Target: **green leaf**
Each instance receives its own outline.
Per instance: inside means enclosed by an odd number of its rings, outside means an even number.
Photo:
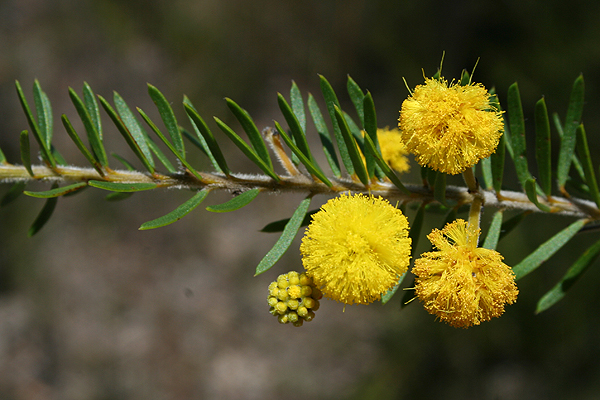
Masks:
[[[252,149],[247,143],[236,134],[233,130],[217,117],[213,117],[219,127],[247,157],[257,165],[264,172],[271,177],[276,181],[280,181],[280,179],[271,167],[268,166]]]
[[[92,180],[88,181],[88,183],[90,186],[105,190],[117,192],[134,192],[154,189],[158,187],[155,183],[134,183],[112,182]]]
[[[551,162],[551,141],[549,119],[546,104],[543,97],[536,103],[535,110],[536,151],[536,158],[540,185],[547,196],[550,196],[552,187]]]
[[[113,94],[113,100],[117,112],[122,122],[144,156],[149,165],[154,169],[155,165],[153,158],[148,142],[148,135],[123,98],[115,91]]]
[[[101,176],[105,175],[103,168],[94,157],[91,153],[85,146],[81,140],[79,136],[71,124],[67,116],[64,113],[61,117],[61,120],[65,129],[72,140],[84,156]]]
[[[269,233],[282,232],[286,225],[290,219],[288,218],[272,222],[268,224],[260,230],[260,232]],[[321,210],[319,209],[308,211],[303,220],[300,226],[308,226],[312,219],[312,215]]]
[[[184,97],[184,107],[191,121],[197,135],[201,142],[205,144],[205,148],[210,156],[209,157],[217,170],[229,176],[230,170],[218,144],[214,136],[203,119],[202,119],[191,102],[187,97]]]
[[[69,87],[69,94],[86,131],[94,158],[102,167],[108,166],[108,162],[101,135],[97,130],[95,125],[85,105],[73,89]]]
[[[112,202],[121,201],[129,198],[135,193],[133,192],[112,192],[105,196],[105,200],[108,201]]]
[[[285,133],[283,129],[277,121],[274,121],[277,130],[279,134],[286,144],[292,151],[300,160],[310,173],[316,177],[329,187],[333,187],[332,183],[331,183],[320,169],[317,164],[307,158],[293,142]]]
[[[600,254],[600,240],[599,240],[586,250],[568,270],[561,280],[548,292],[539,300],[536,310],[536,314],[546,310],[555,304],[563,298],[567,292],[581,276],[592,264],[597,259]]]
[[[98,96],[101,104],[123,137],[130,148],[148,171],[152,174],[155,172],[154,166],[147,157],[145,153],[150,154],[150,159],[152,159],[151,155],[144,139],[142,139],[145,145],[146,153],[143,152],[137,141],[135,139],[124,123],[119,117],[115,111],[110,105],[102,96]]]
[[[112,151],[111,155],[120,162],[121,162],[128,171],[136,171],[135,167],[127,160],[123,157],[113,152]]]
[[[54,197],[52,198],[48,198],[40,212],[32,224],[27,233],[28,237],[31,237],[37,233],[47,223],[51,216],[56,206],[58,198]],[[58,186],[55,183],[53,186],[54,187]]]
[[[446,205],[446,173],[438,173],[435,180],[434,187],[434,198],[439,202],[444,205]]]
[[[348,155],[353,165],[352,171],[348,170],[349,175],[355,174],[366,187],[369,183],[369,178],[360,154],[355,140],[343,115],[341,109],[334,105],[335,114],[340,130],[344,140]]]
[[[244,192],[239,195],[234,197],[230,200],[224,203],[210,206],[206,207],[206,210],[213,212],[220,212],[218,213],[235,211],[249,204],[253,200],[257,197],[261,190],[262,189],[256,188]]]
[[[347,86],[347,90],[350,98],[357,112],[361,125],[365,126],[364,105],[364,101],[365,95],[362,90],[356,82],[348,74]]]
[[[168,214],[151,221],[145,223],[140,226],[139,230],[144,230],[153,229],[165,226],[173,223],[179,220],[189,213],[201,203],[205,199],[209,192],[210,191],[205,189],[198,192],[190,199],[184,203]]]
[[[560,147],[558,159],[557,174],[557,183],[560,191],[564,193],[564,187],[568,177],[570,168],[576,145],[576,130],[580,123],[583,109],[584,95],[584,82],[583,77],[581,74],[574,82],[571,94]]]
[[[149,94],[156,106],[163,122],[171,139],[178,158],[183,159],[186,157],[184,144],[182,136],[178,126],[176,118],[172,109],[169,103],[162,93],[157,88],[152,85],[148,84],[148,90]]]
[[[471,81],[470,75],[464,68],[461,73],[461,77],[460,84],[461,86],[465,86],[469,85]]]
[[[148,147],[165,167],[170,173],[174,174],[178,173],[176,169],[154,141],[148,137],[146,138]]]
[[[27,184],[26,182],[21,181],[19,182],[15,182],[7,192],[5,193],[0,202],[0,207],[3,207],[9,204],[20,196],[23,192]]]
[[[593,166],[587,141],[587,137],[585,132],[584,125],[580,124],[576,131],[577,143],[577,152],[583,168],[586,180],[585,181],[589,188],[592,199],[599,208],[600,206],[600,194]]]
[[[510,126],[510,133],[512,142],[513,156],[513,160],[515,164],[517,175],[522,187],[525,188],[526,181],[532,177],[529,171],[526,155],[525,124],[519,91],[517,83],[516,82],[509,87],[508,94],[508,114]]]
[[[52,145],[51,144],[53,132],[53,121],[51,104],[46,94],[42,90],[37,78],[34,82],[33,95],[34,93],[34,100],[40,133],[47,149],[51,149]]]
[[[525,186],[525,191],[529,200],[537,206],[541,211],[546,212],[551,212],[551,208],[543,203],[540,203],[537,195],[535,182],[535,178],[531,178],[526,181]]]
[[[296,235],[306,215],[312,197],[306,197],[300,204],[286,225],[282,233],[282,234],[273,247],[265,256],[257,266],[255,276],[259,275],[271,268],[281,257],[288,249]]]
[[[103,138],[102,129],[101,125],[100,112],[95,96],[91,88],[86,81],[84,82],[83,93],[83,98],[84,104],[90,116],[95,129],[99,136],[102,141]]]
[[[513,269],[517,280],[525,276],[537,268],[565,245],[589,220],[583,219],[574,222],[566,228],[562,230],[541,245],[532,253],[524,259],[517,265]]]
[[[284,97],[278,92],[278,103],[281,111],[289,127],[297,147],[308,160],[315,162],[309,148],[305,133],[302,128],[292,109],[286,101]]]
[[[7,164],[7,161],[5,156],[1,149],[0,150],[0,164]]]
[[[320,138],[325,156],[332,171],[335,177],[340,178],[341,176],[341,171],[330,134],[321,112],[312,94],[309,94],[308,101],[308,105],[310,113]]]
[[[238,120],[248,137],[256,155],[262,160],[269,170],[273,171],[273,165],[271,160],[265,143],[260,132],[247,111],[241,108],[239,105],[229,98],[225,98],[227,105]]]
[[[334,134],[343,164],[350,175],[354,175],[354,168],[353,163],[349,154],[349,150],[346,146],[345,139],[341,132],[335,109],[342,109],[336,95],[332,87],[325,77],[319,74],[321,88],[325,103],[333,125]]]
[[[42,157],[50,166],[53,170],[56,166],[56,163],[49,149],[46,145],[46,140],[44,136],[43,137],[40,129],[33,116],[30,109],[22,89],[18,80],[15,81],[17,92],[20,102],[29,124],[32,133],[34,137],[40,146]]]
[[[291,106],[293,111],[298,121],[303,132],[306,132],[306,117],[303,99],[302,100],[302,95],[296,83],[292,80],[292,86],[290,90],[290,96]]]
[[[572,161],[573,165],[582,181],[586,180],[585,179],[585,175],[582,167],[576,154],[574,154]],[[564,130],[558,114],[553,112],[553,121],[556,129],[561,140],[564,135]],[[569,180],[567,177],[567,183]]]
[[[494,250],[496,249],[500,236],[501,229],[502,225],[503,215],[503,210],[499,210],[495,212],[495,213],[489,228],[484,242],[482,247],[487,249]]]
[[[481,160],[481,170],[485,186],[486,189],[490,190],[494,189],[494,184],[492,168],[491,156]]]
[[[188,171],[201,181],[203,181],[201,174],[197,171],[188,163],[184,157],[166,138],[158,128],[143,111],[138,107],[137,110],[145,121],[169,149],[180,161],[187,169]]]
[[[506,144],[511,140],[506,138],[510,136],[508,130],[509,130],[506,124],[506,118],[504,121],[504,134],[500,138],[496,151],[489,157],[491,164],[491,170],[493,181],[493,188],[498,194],[501,190],[503,181],[503,177],[505,161]],[[492,107],[495,107],[498,111],[502,111],[502,109],[497,96],[495,94],[492,98],[490,103]]]
[[[375,147],[375,145],[369,136],[365,136],[365,146],[368,152],[375,156],[375,161],[383,172],[397,188],[406,194],[412,193],[405,187],[397,176],[391,168],[387,164],[381,155]]]
[[[69,193],[76,191],[82,188],[87,186],[87,183],[83,182],[79,182],[74,184],[62,187],[52,189],[48,191],[37,192],[25,191],[23,193],[29,196],[39,198],[50,198],[62,196]]]
[[[30,147],[29,136],[27,130],[23,130],[20,134],[20,152],[21,158],[23,165],[31,177],[34,177],[34,175],[31,164]]]
[[[363,121],[363,126],[367,136],[369,136],[377,149],[380,149],[377,134],[377,120],[375,106],[371,93],[367,92],[363,99],[363,110],[364,114]],[[374,177],[376,163],[374,156],[371,152],[364,152],[365,160],[368,174],[370,178]]]
[[[516,228],[522,221],[525,217],[531,213],[531,211],[526,211],[517,214],[502,223],[499,240],[501,240]]]

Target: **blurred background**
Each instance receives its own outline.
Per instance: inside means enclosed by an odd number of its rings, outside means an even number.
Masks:
[[[219,216],[199,209],[175,224],[153,231],[137,231],[142,223],[168,213],[191,196],[175,191],[140,193],[122,202],[106,202],[101,190],[89,190],[75,197],[61,198],[51,222],[32,239],[25,236],[43,201],[24,197],[0,210],[0,399],[323,399],[568,399],[597,399],[600,395],[600,358],[599,267],[596,262],[562,302],[540,315],[534,315],[536,301],[556,283],[581,252],[597,240],[597,234],[581,234],[540,269],[519,282],[520,297],[501,318],[467,330],[454,329],[435,321],[416,301],[402,310],[400,295],[386,305],[347,306],[324,300],[315,320],[299,328],[280,324],[267,312],[266,287],[280,273],[301,269],[297,241],[273,270],[254,278],[254,268],[278,237],[256,232],[269,222],[290,216],[302,197],[295,195],[262,195],[243,210]],[[374,96],[380,126],[395,126],[401,104],[408,93],[403,78],[411,88],[435,73],[445,51],[443,74],[450,79],[478,63],[473,80],[495,89],[504,103],[508,86],[518,80],[529,129],[535,102],[544,95],[549,109],[564,117],[573,80],[583,72],[586,88],[585,122],[593,154],[598,155],[600,38],[600,2],[577,0],[469,2],[354,0],[256,0],[251,2],[228,0],[1,0],[0,5],[0,145],[11,163],[19,163],[18,133],[27,126],[13,86],[18,78],[31,102],[32,81],[37,78],[53,103],[56,146],[72,164],[86,165],[60,125],[60,114],[79,120],[66,92],[69,86],[81,93],[84,80],[108,100],[115,89],[131,104],[158,118],[145,83],[156,85],[172,103],[181,124],[189,127],[180,103],[186,93],[210,125],[213,114],[237,128],[222,98],[229,96],[249,111],[260,128],[283,119],[277,108],[276,92],[288,96],[291,80],[320,99],[317,73],[326,76],[349,111],[345,85],[348,73]],[[508,264],[513,265],[572,220],[564,217],[532,215],[498,245]],[[106,148],[134,159],[107,118]],[[234,171],[254,171],[222,137]],[[424,232],[441,225],[444,215],[428,215]],[[210,195],[203,206],[225,202],[229,193]],[[507,189],[518,189],[513,168],[507,165]],[[206,160],[198,158],[193,165],[210,169]],[[417,250],[428,251],[428,242],[422,237]],[[413,163],[412,181],[417,182],[418,167]],[[484,218],[484,232],[489,222],[489,211]],[[314,208],[328,199],[316,198]]]

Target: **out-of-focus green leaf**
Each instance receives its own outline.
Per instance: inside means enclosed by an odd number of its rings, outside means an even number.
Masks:
[[[434,184],[434,198],[439,202],[444,205],[446,205],[446,174],[442,173],[438,173]]]
[[[184,107],[195,129],[198,138],[206,143],[207,152],[216,169],[226,175],[230,175],[230,170],[215,138],[208,126],[198,113],[195,108],[186,96],[184,99]]]
[[[298,87],[296,83],[292,80],[292,86],[290,90],[290,96],[291,106],[294,114],[299,123],[301,128],[303,132],[306,132],[306,117],[304,105],[301,92]]]
[[[508,90],[508,115],[510,127],[510,134],[512,142],[513,155],[513,160],[515,164],[517,175],[522,187],[525,188],[526,181],[531,178],[528,166],[526,154],[525,125],[520,95],[517,83],[513,83]]]
[[[340,178],[341,176],[341,171],[330,134],[321,112],[312,94],[309,94],[308,103],[309,110],[323,146],[324,153],[330,167],[335,177]]]
[[[495,212],[495,213],[489,228],[484,242],[482,246],[484,248],[492,250],[495,250],[497,246],[499,240],[503,217],[503,210],[499,210]]]
[[[247,143],[236,134],[233,130],[217,117],[213,117],[218,126],[243,153],[260,168],[264,172],[275,180],[280,182],[280,179],[271,167],[268,166],[254,151]]]
[[[155,104],[172,141],[174,148],[176,151],[176,156],[181,159],[181,158],[185,159],[186,157],[185,149],[182,135],[179,129],[177,121],[173,111],[169,103],[162,93],[157,88],[150,84],[148,84],[148,93]]]
[[[56,206],[58,198],[54,197],[52,198],[48,198],[45,203],[40,212],[32,224],[27,233],[28,237],[31,237],[37,233],[47,223],[51,216]],[[53,188],[56,188],[57,184],[53,184]]]
[[[550,212],[551,208],[548,206],[539,202],[537,195],[535,182],[535,178],[530,178],[525,183],[525,191],[529,200],[537,206],[541,211],[546,212]]]
[[[543,97],[536,103],[535,110],[536,151],[536,159],[538,168],[539,182],[546,196],[550,196],[552,187],[551,162],[551,141],[549,120],[546,105]]]
[[[255,276],[261,274],[271,268],[281,257],[288,249],[296,235],[305,217],[312,197],[306,197],[300,204],[286,225],[282,233],[282,234],[273,247],[261,261],[257,267],[256,270]]]
[[[577,141],[577,152],[583,168],[586,180],[586,184],[588,185],[592,199],[599,208],[600,206],[600,194],[593,166],[587,141],[587,137],[585,132],[584,125],[580,124],[576,131]]]
[[[105,149],[102,140],[101,134],[97,130],[97,128],[86,106],[73,89],[69,87],[69,95],[83,124],[87,134],[94,158],[100,165],[104,167],[108,166],[108,162]]]
[[[517,265],[513,269],[517,280],[525,276],[537,268],[565,245],[588,221],[585,218],[574,222],[570,225],[556,234],[537,248],[536,250],[524,259]]]
[[[157,188],[157,185],[154,183],[133,183],[111,182],[103,181],[91,180],[87,182],[90,186],[105,190],[117,192],[134,192],[147,190],[151,190]]]
[[[564,193],[564,187],[568,177],[572,159],[575,151],[576,143],[576,130],[581,122],[584,98],[584,81],[581,74],[574,82],[571,94],[559,152],[557,170],[557,183],[560,191]]]
[[[471,80],[469,72],[464,69],[463,69],[461,73],[461,77],[460,84],[461,86],[465,86],[469,85],[471,81],[470,82],[470,78]]]
[[[348,154],[353,165],[352,169],[356,175],[366,187],[369,183],[369,178],[356,143],[344,118],[342,111],[335,105],[335,115],[342,135],[344,139]],[[348,171],[352,176],[352,172]]]
[[[23,165],[27,171],[32,178],[34,175],[31,164],[30,147],[29,136],[27,130],[23,130],[20,134],[20,152],[21,158]]]
[[[256,155],[268,166],[269,170],[273,170],[273,166],[265,143],[260,132],[247,111],[243,109],[236,103],[232,99],[226,98],[227,105],[241,125],[248,137]]]
[[[515,215],[502,223],[499,240],[501,240],[519,225],[522,221],[531,211],[525,211],[527,212],[522,212]]]
[[[135,167],[127,160],[123,157],[113,152],[110,154],[116,159],[123,164],[128,171],[136,171]]]
[[[210,206],[206,207],[206,210],[213,212],[220,212],[218,213],[235,211],[249,204],[253,200],[257,197],[261,190],[257,188],[243,192],[239,195],[234,197],[230,200],[224,203]]]
[[[21,182],[15,182],[7,192],[5,193],[0,202],[0,207],[3,207],[9,204],[20,196],[23,192],[27,184],[28,183],[20,181]]]
[[[332,187],[332,184],[321,170],[316,163],[308,159],[287,135],[283,129],[277,121],[275,121],[275,125],[277,130],[279,134],[286,144],[305,166],[309,172],[320,180],[329,187]]]
[[[323,75],[319,75],[322,93],[326,103],[327,109],[333,125],[334,134],[343,164],[350,175],[355,173],[354,168],[344,137],[341,132],[335,109],[342,109],[336,95],[332,87]]]
[[[125,200],[131,197],[136,192],[112,192],[105,196],[105,200],[107,201],[114,202]]]
[[[162,227],[173,223],[179,220],[189,213],[194,209],[205,199],[209,192],[209,190],[200,190],[191,198],[171,212],[154,220],[143,223],[138,230],[147,230]]]
[[[260,232],[269,233],[282,232],[286,225],[290,219],[288,218],[272,222],[268,224],[260,230]],[[312,219],[312,215],[320,211],[320,209],[312,210],[307,212],[300,226],[308,226]]]
[[[65,129],[72,140],[84,156],[101,176],[105,175],[103,168],[90,152],[85,146],[81,140],[79,136],[71,124],[67,116],[64,113],[61,117],[61,120]]]
[[[536,314],[546,310],[562,299],[566,293],[581,276],[592,264],[597,259],[600,254],[600,241],[598,241],[587,249],[567,271],[561,280],[548,292],[539,300],[536,310]]]
[[[62,187],[52,189],[48,191],[37,192],[25,191],[23,193],[29,196],[39,198],[48,198],[59,197],[64,195],[78,190],[82,188],[87,186],[87,183],[83,182],[79,182],[74,184]]]

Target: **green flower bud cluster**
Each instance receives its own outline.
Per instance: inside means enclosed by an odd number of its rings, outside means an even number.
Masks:
[[[291,323],[296,327],[302,326],[304,321],[311,321],[315,315],[314,311],[318,310],[319,306],[319,301],[322,297],[322,293],[314,284],[311,278],[304,273],[300,274],[294,271],[280,275],[277,280],[271,283],[268,288],[269,292],[267,300],[270,307],[270,313],[278,317],[278,321],[283,324]]]

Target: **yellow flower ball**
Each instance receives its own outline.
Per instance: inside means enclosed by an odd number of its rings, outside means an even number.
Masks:
[[[480,84],[461,85],[447,82],[443,77],[439,80],[426,78],[425,84],[417,86],[411,96],[403,102],[399,122],[403,142],[410,152],[414,154],[419,164],[447,174],[458,174],[473,166],[481,159],[488,157],[495,151],[504,128],[502,113],[490,104],[490,96],[486,89]]]
[[[399,276],[407,270],[410,258],[411,240],[408,236],[408,221],[401,211],[393,206],[386,200],[361,194],[343,194],[338,197],[330,200],[312,217],[312,221],[306,231],[300,247],[303,263],[308,275],[312,277],[316,286],[321,288],[324,295],[334,300],[349,304],[367,304],[380,299],[382,294],[389,290],[398,282]]]
[[[396,129],[391,129],[387,128],[381,128],[377,130],[377,135],[383,159],[393,169],[400,173],[405,173],[409,172],[410,168],[408,157],[408,151],[405,145],[402,143],[400,130]]]
[[[505,304],[511,304],[516,301],[518,290],[514,280],[515,276],[511,268],[502,262],[503,258],[498,251],[477,247],[477,238],[480,230],[468,227],[467,222],[460,219],[446,225],[442,230],[435,229],[428,237],[437,250],[423,254],[416,261],[412,271],[416,278],[415,292],[427,311],[452,326],[466,328],[499,316],[504,312]]]

